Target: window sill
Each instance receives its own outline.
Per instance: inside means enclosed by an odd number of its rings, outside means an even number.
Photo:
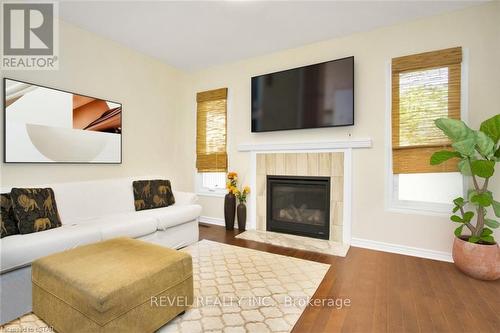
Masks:
[[[451,205],[444,204],[422,203],[418,202],[412,203],[392,202],[385,210],[392,213],[410,214],[417,215],[422,215],[444,217],[449,217],[452,211],[453,206]]]
[[[223,192],[213,191],[215,192],[207,191],[197,191],[197,193],[195,193],[199,196],[210,197],[218,197],[223,198],[228,193],[224,191]]]

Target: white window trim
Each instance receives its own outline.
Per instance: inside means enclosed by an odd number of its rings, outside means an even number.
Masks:
[[[385,210],[389,212],[400,213],[428,215],[435,216],[448,216],[453,208],[453,203],[447,204],[428,202],[424,202],[400,200],[396,197],[397,192],[395,189],[396,184],[392,166],[392,80],[392,74],[391,61],[389,60],[387,65],[386,78],[386,108],[385,125],[387,130],[385,132],[386,148],[385,203]],[[468,49],[462,49],[461,80],[461,119],[467,122],[468,116],[468,60],[469,56]],[[468,181],[464,175],[464,183],[463,196],[468,192]]]

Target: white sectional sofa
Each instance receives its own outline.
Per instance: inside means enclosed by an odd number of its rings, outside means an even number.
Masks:
[[[135,212],[132,182],[139,179],[162,179],[157,176],[146,176],[144,177],[126,178],[81,182],[22,186],[18,187],[51,187],[54,191],[57,206],[62,223],[61,227],[40,232],[5,237],[0,240],[0,325],[31,311],[31,262],[38,258],[54,253],[70,249],[78,246],[116,237],[126,236],[151,242],[177,249],[198,241],[198,219],[201,213],[201,206],[197,204],[197,196],[192,193],[174,191],[175,204],[168,207]],[[1,188],[2,193],[10,192],[10,188]]]

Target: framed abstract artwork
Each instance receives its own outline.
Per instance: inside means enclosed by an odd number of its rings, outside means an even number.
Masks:
[[[5,78],[4,82],[4,163],[77,163],[120,164],[122,160],[122,107],[120,103],[46,87],[26,82]]]

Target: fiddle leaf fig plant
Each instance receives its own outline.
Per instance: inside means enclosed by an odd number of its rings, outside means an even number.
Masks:
[[[444,150],[436,152],[431,156],[430,165],[437,165],[454,158],[459,158],[458,167],[462,174],[472,177],[473,189],[469,190],[466,198],[460,197],[453,200],[454,207],[451,221],[459,224],[454,233],[458,237],[467,238],[470,243],[495,244],[492,229],[498,228],[500,224],[496,219],[487,216],[490,207],[495,217],[500,218],[500,203],[493,198],[493,193],[488,190],[488,184],[495,171],[495,164],[500,161],[500,113],[481,123],[479,131],[470,129],[463,121],[446,118],[440,118],[435,121],[435,125],[451,140],[453,150]],[[464,228],[470,229],[470,236],[461,236]]]

